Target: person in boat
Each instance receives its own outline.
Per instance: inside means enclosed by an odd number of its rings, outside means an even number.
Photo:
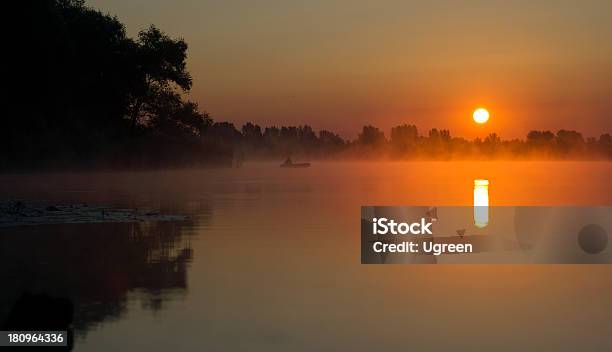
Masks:
[[[284,161],[283,165],[293,165],[293,162],[290,157],[286,157],[288,158]]]
[[[310,163],[295,163],[292,161],[290,157],[289,157],[279,166],[289,168],[301,168],[310,167]]]

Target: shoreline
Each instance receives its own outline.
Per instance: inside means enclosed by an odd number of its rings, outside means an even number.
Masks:
[[[135,209],[115,208],[96,205],[90,205],[85,203],[63,204],[55,204],[43,201],[24,201],[20,200],[8,201],[4,201],[0,200],[0,228],[11,227],[62,224],[105,223],[132,222],[177,221],[183,221],[188,220],[188,216],[180,215],[161,214],[158,212],[150,209],[144,210]]]

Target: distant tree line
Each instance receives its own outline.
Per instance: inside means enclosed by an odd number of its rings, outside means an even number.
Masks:
[[[405,124],[391,128],[390,139],[386,138],[383,132],[374,126],[364,126],[356,141],[349,143],[347,154],[367,155],[374,156],[384,155],[390,158],[411,159],[532,159],[612,159],[612,136],[608,133],[603,134],[596,138],[585,138],[577,131],[561,129],[555,133],[548,131],[530,131],[524,139],[503,140],[496,133],[492,133],[483,139],[477,138],[471,141],[461,137],[453,137],[449,130],[432,128],[422,137],[415,125]]]
[[[524,139],[503,140],[495,132],[482,139],[467,140],[461,137],[453,137],[448,129],[429,129],[425,135],[421,135],[416,125],[406,124],[391,128],[389,138],[377,127],[370,125],[364,125],[356,140],[346,140],[332,132],[323,129],[317,133],[310,126],[268,127],[263,128],[250,122],[237,129],[231,122],[213,123],[204,134],[204,138],[218,138],[218,143],[226,143],[227,148],[251,157],[280,157],[295,154],[307,157],[330,158],[407,159],[434,159],[438,160],[455,159],[612,159],[612,137],[608,132],[596,138],[585,138],[577,131],[560,129],[555,133],[548,131],[530,131]]]
[[[289,155],[311,157],[426,158],[430,159],[523,157],[552,158],[612,158],[612,141],[609,133],[596,138],[585,138],[577,131],[532,131],[522,140],[503,140],[495,134],[471,141],[458,137],[452,137],[448,130],[430,129],[425,136],[419,134],[416,126],[407,124],[391,128],[389,138],[377,127],[365,125],[356,140],[345,140],[332,131],[322,130],[317,132],[307,125],[262,127],[248,122],[238,129],[230,122],[214,122],[209,115],[184,97],[192,85],[192,79],[186,68],[187,46],[184,40],[171,38],[154,26],[141,30],[135,38],[128,37],[124,26],[117,18],[86,6],[82,0],[31,0],[17,3],[16,16],[20,21],[11,38],[7,69],[18,78],[5,83],[9,92],[0,130],[0,168],[4,170],[39,167],[77,167],[98,166],[124,168],[179,166],[205,164],[232,164],[234,160],[260,157],[283,158]]]

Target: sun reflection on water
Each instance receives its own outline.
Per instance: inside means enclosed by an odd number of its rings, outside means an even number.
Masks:
[[[483,228],[487,226],[489,222],[489,198],[488,191],[489,181],[484,179],[474,179],[474,222],[475,226],[479,228]]]

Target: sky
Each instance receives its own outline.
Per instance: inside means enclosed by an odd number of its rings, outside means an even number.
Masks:
[[[239,127],[249,120],[262,126],[310,124],[314,128],[332,130],[353,139],[365,123],[379,126],[388,136],[391,126],[407,123],[417,125],[421,134],[434,127],[450,129],[452,135],[473,138],[496,132],[504,139],[523,137],[532,129],[574,129],[593,137],[612,130],[612,1],[422,1],[312,0],[308,1],[232,0],[207,1],[197,0],[95,0],[86,4],[119,17],[132,37],[152,23],[171,36],[184,38],[188,44],[188,69],[195,80],[188,99],[195,101],[217,121],[231,121]],[[492,115],[488,123],[479,126],[472,121],[472,111],[478,107],[486,107]]]

